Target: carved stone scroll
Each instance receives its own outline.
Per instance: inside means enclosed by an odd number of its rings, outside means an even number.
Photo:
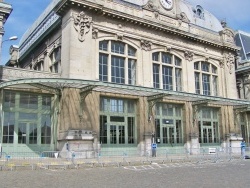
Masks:
[[[142,39],[141,42],[141,49],[145,50],[146,51],[150,51],[151,50],[152,42],[148,41]]]
[[[185,59],[189,61],[192,61],[193,59],[194,54],[193,53],[189,51],[185,51],[184,54]]]

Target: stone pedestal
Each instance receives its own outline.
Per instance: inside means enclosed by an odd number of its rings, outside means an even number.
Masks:
[[[63,157],[72,158],[70,157],[81,158],[91,158],[95,156],[94,144],[94,137],[92,133],[92,131],[82,130],[68,130],[70,131],[63,132],[59,134],[60,136],[58,142],[58,148],[57,148],[60,152],[60,156]]]
[[[200,152],[200,145],[198,137],[198,133],[190,133],[190,144],[189,142],[190,146],[189,145],[190,149],[190,154],[199,154]]]
[[[227,144],[230,149],[232,153],[241,153],[241,143],[243,139],[242,136],[234,133],[229,133],[231,134],[226,135],[227,140]]]
[[[148,155],[151,156],[152,154],[152,146],[151,148],[152,140],[152,133],[145,133],[144,136],[145,144],[144,151],[144,155]]]

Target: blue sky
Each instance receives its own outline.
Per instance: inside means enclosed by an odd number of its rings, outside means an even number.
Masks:
[[[4,2],[11,4],[13,8],[13,10],[6,23],[4,27],[5,31],[3,38],[3,40],[7,39],[12,36],[16,35],[19,39],[16,41],[7,41],[3,43],[2,50],[2,64],[6,63],[10,57],[9,54],[9,47],[12,45],[18,45],[20,39],[25,32],[42,12],[53,0],[4,0]],[[199,4],[204,8],[216,16],[220,20],[227,20],[228,26],[235,30],[241,30],[250,33],[250,18],[249,13],[250,9],[250,0],[185,0],[195,5]]]

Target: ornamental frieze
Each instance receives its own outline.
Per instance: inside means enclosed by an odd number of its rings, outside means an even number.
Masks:
[[[81,12],[77,15],[74,16],[74,26],[76,30],[78,33],[78,38],[80,42],[83,42],[85,40],[85,36],[90,30],[90,29],[92,22],[92,18],[88,16],[82,11],[83,12]]]

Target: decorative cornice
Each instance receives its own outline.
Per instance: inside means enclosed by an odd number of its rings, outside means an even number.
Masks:
[[[77,3],[73,0],[65,0],[58,4],[58,5],[55,9],[59,15],[63,15],[69,7],[75,6],[76,7],[82,7],[82,9],[88,11],[92,11],[106,17],[108,17],[114,20],[115,19],[119,20],[122,22],[126,22],[137,25],[141,27],[145,27],[150,29],[168,33],[171,34],[201,43],[228,50],[236,51],[238,47],[234,44],[230,43],[223,43],[223,42],[219,33],[211,31],[205,31],[201,28],[197,27],[194,25],[189,25],[189,27],[195,27],[195,29],[187,30],[179,28],[173,27],[171,25],[165,24],[162,22],[156,22],[153,20],[149,20],[142,16],[138,16],[129,14],[123,11],[123,12],[117,9],[112,9],[109,7],[113,7],[112,4],[118,5],[117,1],[113,0],[105,1],[93,1],[95,2],[87,1],[80,1],[82,2],[77,1]],[[143,9],[148,6],[149,7],[153,7],[149,0],[149,3],[145,6],[136,6],[131,8],[136,9],[137,15],[143,14]],[[156,10],[147,8],[149,11],[156,12],[155,18],[162,16],[163,17],[165,15],[160,15]],[[181,22],[187,21],[184,14],[178,16]],[[170,19],[178,25],[178,19],[170,18]],[[119,1],[120,5],[123,1]],[[207,36],[206,32],[210,32]],[[150,1],[153,2],[155,1]]]

